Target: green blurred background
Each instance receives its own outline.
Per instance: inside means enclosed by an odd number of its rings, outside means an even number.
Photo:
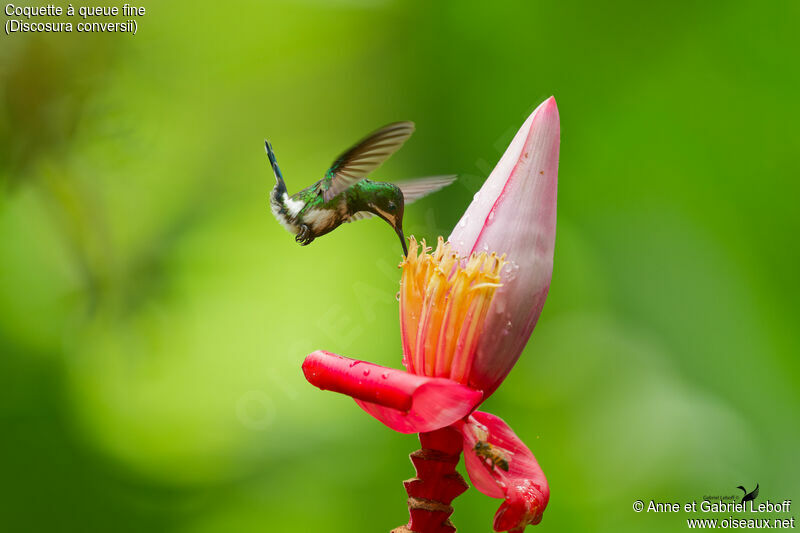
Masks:
[[[397,237],[383,221],[356,223],[301,249],[270,215],[266,197],[273,183],[262,139],[272,140],[291,192],[316,181],[337,153],[376,127],[393,120],[416,120],[418,133],[377,175],[387,179],[458,172],[459,183],[407,209],[406,232],[421,237],[446,236],[531,109],[554,93],[562,118],[558,233],[552,289],[540,322],[517,367],[484,408],[504,418],[533,449],[550,480],[552,497],[540,531],[672,531],[685,529],[685,517],[633,513],[634,499],[685,502],[760,484],[762,499],[800,498],[798,283],[800,111],[800,9],[796,2],[519,2],[515,3],[309,0],[293,2],[147,2],[137,35],[15,34],[0,41],[0,531],[75,532],[387,531],[407,520],[402,480],[414,474],[406,455],[418,446],[415,436],[395,435],[347,399],[307,385],[299,368],[304,355],[317,347],[399,368]],[[455,501],[454,522],[462,532],[489,531],[498,502],[472,489]]]

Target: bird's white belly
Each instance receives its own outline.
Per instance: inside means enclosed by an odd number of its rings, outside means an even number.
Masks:
[[[295,200],[290,197],[287,193],[283,193],[283,201],[291,217],[296,217],[305,205],[303,201],[299,200]]]

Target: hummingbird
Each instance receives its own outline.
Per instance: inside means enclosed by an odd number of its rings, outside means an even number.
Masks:
[[[332,231],[345,222],[351,222],[377,216],[391,225],[401,240],[404,256],[408,252],[402,225],[405,205],[449,185],[456,179],[456,175],[434,176],[396,183],[368,180],[367,175],[376,169],[404,144],[415,129],[414,122],[404,121],[389,124],[373,132],[338,157],[320,180],[295,194],[289,195],[270,142],[265,140],[266,151],[276,179],[270,198],[271,209],[276,219],[291,233],[296,234],[295,241],[304,246],[309,244],[315,239]]]

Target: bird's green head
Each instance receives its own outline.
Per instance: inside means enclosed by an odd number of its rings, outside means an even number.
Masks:
[[[404,253],[407,255],[407,248],[402,227],[404,208],[404,197],[402,191],[395,185],[390,183],[374,182],[373,187],[367,205],[368,210],[391,224],[400,238],[403,246]]]

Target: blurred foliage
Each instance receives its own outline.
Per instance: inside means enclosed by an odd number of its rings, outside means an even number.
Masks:
[[[634,499],[685,502],[760,484],[764,499],[797,498],[798,464],[798,232],[800,84],[797,4],[588,2],[410,2],[335,0],[250,2],[225,5],[209,2],[147,2],[137,35],[4,35],[0,55],[0,332],[0,531],[167,531],[194,533],[241,531],[387,531],[407,520],[402,482],[414,472],[406,457],[418,444],[381,426],[345,398],[319,392],[304,381],[299,366],[304,355],[317,347],[394,366],[401,365],[396,300],[399,252],[393,231],[379,220],[354,224],[301,249],[272,218],[266,202],[272,178],[261,143],[269,137],[293,192],[318,178],[336,154],[372,129],[391,120],[415,119],[419,131],[379,173],[388,180],[458,171],[460,183],[407,209],[406,233],[431,238],[449,232],[529,111],[551,93],[558,99],[562,120],[558,235],[553,285],[543,315],[521,361],[485,409],[503,417],[534,450],[551,482],[552,500],[539,531],[671,531],[683,526],[682,517],[632,513]],[[454,521],[462,532],[487,531],[499,502],[471,490],[456,500]]]

